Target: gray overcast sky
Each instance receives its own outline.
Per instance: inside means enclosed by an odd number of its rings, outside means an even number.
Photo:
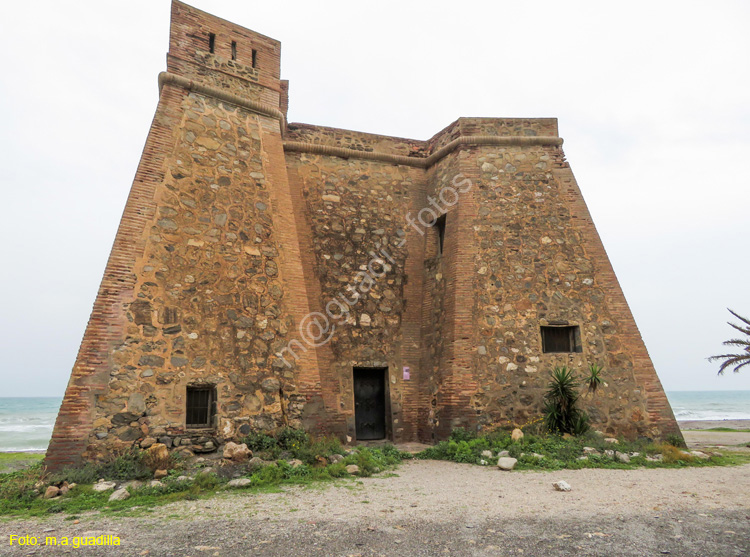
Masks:
[[[460,116],[557,117],[565,149],[660,376],[667,389],[750,389],[750,372],[718,378],[705,357],[722,350],[721,342],[731,336],[726,306],[750,316],[748,234],[750,126],[750,4],[743,2],[350,2],[243,2],[192,0],[194,6],[282,41],[282,77],[290,80],[290,120],[420,139],[428,138]],[[0,312],[1,396],[63,395],[157,102],[157,74],[165,68],[170,8],[168,0],[78,1],[7,2],[3,7],[0,140],[0,235],[4,244],[0,289],[4,297]]]

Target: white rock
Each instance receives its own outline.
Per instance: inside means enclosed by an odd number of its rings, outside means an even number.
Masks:
[[[515,442],[520,440],[523,439],[524,435],[523,431],[519,428],[515,428],[512,432],[511,435],[511,439]]]
[[[664,459],[662,454],[657,454],[655,455],[646,457],[646,460],[650,462],[660,462]]]
[[[92,486],[92,489],[97,492],[102,492],[110,490],[114,490],[116,486],[116,482],[110,481],[98,480],[100,481]]]
[[[585,455],[593,454],[597,455],[600,454],[598,450],[594,448],[590,447],[583,447],[583,451]]]
[[[497,464],[498,468],[502,470],[508,471],[513,470],[517,462],[517,459],[510,457],[500,457]]]
[[[109,500],[110,502],[115,501],[120,501],[128,499],[131,496],[127,488],[122,488],[115,491],[110,495]]]
[[[618,443],[618,440],[610,437],[611,438],[605,438],[604,441],[608,443],[614,444]]]
[[[555,482],[552,484],[555,490],[564,492],[568,492],[571,491],[571,487],[566,481],[562,480]]]
[[[705,460],[710,458],[711,457],[707,454],[701,451],[695,450],[689,452],[689,454],[697,458]]]
[[[626,454],[618,452],[615,452],[615,458],[619,461],[623,463],[629,463],[630,461],[630,457]]]
[[[498,457],[508,457],[509,455],[509,451],[507,450],[503,450],[498,453]]]
[[[352,475],[359,474],[360,470],[358,466],[353,464],[351,465],[347,465],[346,468],[347,473],[352,474]]]
[[[482,450],[481,456],[484,458],[492,458],[493,456],[493,455],[492,451],[488,450],[484,450],[483,452]]]
[[[164,485],[161,481],[157,480],[151,480],[148,485],[153,488],[154,487],[163,487]]]
[[[582,461],[586,461],[590,458],[589,457],[584,455],[585,456],[581,456],[577,457],[577,460]]]
[[[234,479],[228,482],[226,486],[233,488],[237,488],[246,487],[252,484],[252,480],[248,478],[240,478],[238,479]]]

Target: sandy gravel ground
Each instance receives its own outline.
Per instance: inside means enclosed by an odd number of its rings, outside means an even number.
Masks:
[[[0,523],[0,554],[89,555],[351,555],[742,555],[750,553],[750,465],[740,467],[655,470],[587,470],[552,472],[502,472],[496,469],[434,461],[416,461],[403,464],[393,477],[371,478],[309,488],[291,488],[282,493],[230,493],[208,500],[171,504],[139,518],[102,518],[96,515],[85,515],[77,525],[57,517],[44,521],[19,521]],[[7,546],[9,534],[70,536],[116,534],[122,539],[122,547],[93,550],[44,547],[23,551]],[[555,492],[551,483],[562,478],[573,486],[570,493]]]
[[[724,420],[686,420],[678,422],[679,426],[683,432],[687,429],[692,430],[698,430],[722,427],[736,429],[750,429],[750,420],[736,419],[726,419]]]
[[[744,452],[750,452],[750,431],[720,432],[704,431],[711,428],[723,427],[735,429],[750,429],[750,420],[715,420],[713,421],[683,421],[679,422],[686,443],[692,448],[718,447],[720,449],[728,447],[735,451]]]
[[[77,523],[60,517],[30,521],[0,521],[0,555],[244,556],[249,555],[289,556],[452,555],[464,556],[517,555],[547,556],[554,555],[750,555],[750,466],[714,468],[615,470],[586,470],[551,472],[512,472],[446,462],[413,461],[404,463],[392,476],[286,489],[280,493],[225,492],[209,500],[176,503],[154,509],[138,517],[103,517],[97,513],[85,514]],[[32,547],[24,549],[7,545],[10,534],[44,537],[118,535],[122,541],[121,547],[92,548]],[[683,431],[690,447],[747,445],[750,433]],[[710,427],[748,428],[750,421],[711,423],[681,423],[682,428],[703,429]],[[555,492],[551,483],[562,478],[573,486],[570,493]]]
[[[750,451],[750,432],[720,432],[698,431],[683,431],[683,436],[689,447],[698,449],[709,447],[715,447],[721,450],[727,448],[733,451],[740,452],[746,452]]]

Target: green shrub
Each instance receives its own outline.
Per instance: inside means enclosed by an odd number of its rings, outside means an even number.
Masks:
[[[254,452],[263,452],[271,450],[277,447],[277,441],[275,437],[262,432],[251,432],[244,440],[250,450]]]
[[[216,489],[222,482],[220,478],[217,474],[213,473],[200,473],[195,477],[194,484],[199,488],[206,491],[211,491]]]
[[[98,467],[98,472],[100,477],[108,479],[123,480],[131,480],[135,479],[140,480],[149,479],[153,474],[145,462],[144,456],[144,452],[134,449],[117,457],[110,461],[105,463]]]
[[[359,468],[359,475],[362,477],[368,477],[375,473],[380,472],[381,470],[380,464],[376,454],[370,449],[365,447],[358,450],[356,454],[356,459],[355,463]]]
[[[476,438],[477,436],[476,432],[468,431],[461,427],[455,429],[451,432],[450,439],[457,442],[465,441],[466,442],[470,441]]]
[[[341,454],[343,451],[340,441],[334,437],[322,437],[318,438],[310,438],[305,442],[291,449],[293,457],[298,459],[310,465],[319,466],[324,463],[322,458],[327,457],[333,454]]]
[[[586,381],[588,388],[591,393],[595,393],[601,384],[602,380],[600,375],[603,368],[597,364],[590,364],[588,369],[589,371],[589,375]]]
[[[443,441],[415,455],[419,459],[451,460],[455,462],[478,463],[491,460],[481,456],[482,450],[492,450],[494,459],[499,451],[507,450],[510,456],[518,459],[516,470],[548,470],[594,468],[605,468],[628,469],[642,466],[659,467],[703,466],[733,464],[747,461],[733,457],[713,457],[709,460],[700,460],[668,443],[656,444],[646,439],[631,441],[620,439],[616,445],[605,442],[601,435],[589,432],[579,436],[564,437],[557,434],[547,433],[543,435],[526,435],[518,442],[512,442],[509,434],[498,430],[489,432],[472,440],[458,442],[451,440]],[[630,463],[623,463],[603,453],[607,450],[616,450],[623,453],[639,453],[639,456],[631,456]],[[586,454],[587,458],[582,460],[584,446],[599,450],[600,454]],[[662,454],[662,461],[648,461],[646,456]]]
[[[265,466],[250,476],[254,486],[258,486],[275,485],[280,483],[285,479],[283,469],[279,466],[272,465],[270,466]]]
[[[78,467],[67,467],[55,474],[51,475],[49,479],[51,483],[56,483],[64,481],[68,481],[69,483],[86,484],[90,484],[95,482],[101,477],[98,466],[90,462]]]
[[[326,468],[327,473],[334,478],[344,477],[349,475],[346,470],[346,466],[342,461],[337,463],[331,464]]]
[[[676,446],[670,443],[666,443],[660,446],[662,456],[665,463],[692,463],[695,459],[691,454],[686,453]]]
[[[320,457],[325,457],[335,454],[341,454],[343,450],[340,440],[331,436],[311,437],[306,431],[285,427],[274,435],[260,432],[254,432],[245,437],[244,441],[253,453],[267,460],[278,460],[284,451],[291,453],[292,457],[301,460],[309,465],[319,466],[324,464]]]
[[[571,370],[564,365],[553,369],[548,389],[544,397],[545,426],[552,433],[581,435],[589,429],[587,415],[577,408],[578,395],[577,391],[578,383],[574,378]]]
[[[668,434],[665,439],[665,442],[668,444],[678,448],[685,448],[686,446],[685,442],[679,435],[675,434]]]
[[[41,463],[37,463],[26,469],[6,474],[0,474],[0,502],[7,501],[15,503],[22,503],[33,501],[36,497],[38,493],[34,486],[39,479],[43,471]]]
[[[278,446],[283,450],[293,451],[309,444],[310,440],[308,433],[303,430],[285,427],[280,430],[276,436]]]

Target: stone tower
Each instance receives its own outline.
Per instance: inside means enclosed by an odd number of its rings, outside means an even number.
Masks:
[[[602,366],[605,386],[582,402],[596,428],[614,435],[659,437],[680,431],[561,147],[556,119],[461,118],[425,142],[287,122],[288,82],[280,80],[280,42],[174,1],[166,72],[159,76],[160,95],[157,109],[50,443],[46,462],[53,469],[158,441],[202,452],[251,432],[287,425],[359,440],[428,441],[446,437],[455,426],[481,430],[539,418],[549,371],[556,365],[569,365],[580,375],[592,362]]]

